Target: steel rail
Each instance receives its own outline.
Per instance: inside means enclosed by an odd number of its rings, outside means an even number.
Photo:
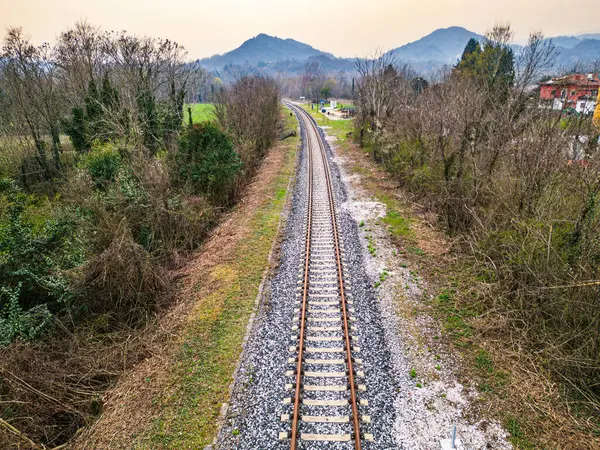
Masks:
[[[296,382],[296,393],[292,423],[291,450],[297,450],[297,435],[299,416],[301,381],[301,374],[303,357],[304,327],[309,280],[308,280],[310,260],[310,232],[312,220],[312,183],[313,179],[311,139],[307,126],[309,123],[317,138],[325,174],[335,251],[336,262],[343,322],[343,326],[350,392],[350,401],[352,410],[354,433],[354,444],[355,450],[362,450],[358,407],[352,357],[352,348],[346,298],[345,294],[343,270],[339,239],[339,235],[335,210],[333,187],[328,163],[324,145],[315,123],[308,113],[301,108],[287,104],[293,110],[297,112],[298,117],[302,116],[305,126],[307,141],[309,173],[309,194],[306,254],[304,276],[304,285],[299,340],[300,344],[298,358]]]
[[[296,381],[295,394],[292,418],[291,442],[290,446],[291,450],[297,450],[298,425],[300,413],[303,356],[304,350],[305,328],[307,304],[309,284],[310,254],[311,246],[312,210],[313,168],[312,155],[310,148],[311,141],[308,132],[306,133],[307,139],[308,169],[308,188],[307,202],[308,206],[304,272],[303,294],[302,299],[301,314],[299,328],[299,337],[298,358],[296,372]]]

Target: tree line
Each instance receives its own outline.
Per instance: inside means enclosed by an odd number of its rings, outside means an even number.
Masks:
[[[539,92],[531,88],[552,68],[556,49],[539,33],[533,33],[522,53],[515,55],[510,45],[513,35],[510,27],[497,26],[481,42],[470,40],[456,65],[440,75],[435,83],[421,83],[409,67],[397,63],[390,54],[359,61],[356,98],[358,112],[355,122],[355,137],[377,162],[385,166],[415,201],[438,217],[438,226],[454,237],[464,252],[476,260],[475,275],[493,287],[493,293],[482,300],[486,311],[500,312],[511,326],[521,331],[519,345],[528,345],[538,355],[542,365],[597,402],[600,397],[600,361],[598,276],[600,256],[598,201],[600,179],[597,168],[599,130],[593,126],[591,118],[540,107]]]
[[[322,99],[327,101],[330,97],[335,98],[354,98],[354,76],[345,71],[329,72],[316,60],[309,60],[304,65],[304,69],[300,75],[294,76],[290,74],[280,74],[276,79],[281,88],[282,93],[291,98],[299,98],[301,95],[315,102]]]

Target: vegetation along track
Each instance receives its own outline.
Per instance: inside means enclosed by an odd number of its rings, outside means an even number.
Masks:
[[[282,415],[281,420],[288,425],[287,430],[280,433],[280,440],[290,439],[290,449],[307,448],[310,441],[335,442],[347,442],[357,450],[362,449],[362,441],[372,441],[372,434],[362,432],[360,428],[371,421],[368,415],[359,415],[368,402],[359,399],[360,393],[366,390],[365,384],[360,384],[364,374],[361,369],[362,361],[355,356],[359,351],[351,288],[344,260],[343,238],[339,232],[335,196],[324,146],[315,124],[307,113],[293,104],[285,103],[304,124],[308,160],[307,207],[305,227],[305,256],[300,269],[295,301],[291,354],[288,362],[291,368],[285,375],[290,379],[285,388],[293,393],[283,401],[291,406],[291,413]]]

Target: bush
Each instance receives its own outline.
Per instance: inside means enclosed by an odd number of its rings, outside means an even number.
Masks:
[[[114,182],[120,169],[123,167],[121,154],[113,144],[103,144],[95,147],[86,155],[80,160],[80,166],[88,172],[97,187],[101,188],[106,186],[109,182]]]
[[[233,149],[233,145],[228,136],[211,123],[204,123],[188,127],[180,139],[179,147],[174,159],[174,177],[180,186],[187,185],[195,194],[205,194],[216,204],[225,204],[229,202],[236,177],[242,166],[239,156]]]
[[[11,181],[3,180],[0,183],[0,279],[3,289],[0,305],[6,311],[2,317],[2,328],[12,327],[12,331],[3,333],[3,341],[7,340],[9,335],[15,338],[21,336],[34,337],[47,322],[47,311],[56,313],[72,306],[77,294],[68,271],[81,264],[85,258],[84,246],[78,230],[78,222],[74,213],[66,208],[57,208],[46,199],[23,194]]]
[[[0,288],[0,347],[4,347],[19,339],[28,341],[37,338],[49,322],[52,315],[45,304],[36,305],[28,310],[23,310],[19,302],[21,282],[17,287],[13,289],[5,287]]]
[[[123,226],[127,227],[135,243],[139,244],[155,258],[164,262],[183,252],[195,249],[203,239],[213,222],[214,208],[205,197],[196,195],[189,196],[191,189],[180,189],[183,187],[188,188],[188,183],[171,183],[164,152],[151,157],[133,149],[120,147],[121,158],[119,167],[111,181],[105,180],[99,184],[95,183],[86,165],[81,164],[79,176],[75,177],[65,193],[72,204],[77,205],[86,212],[87,222],[86,226],[93,238],[92,245],[96,254],[104,252],[114,239],[116,230]],[[172,158],[171,167],[175,165],[175,155],[167,157]],[[178,172],[172,177],[177,178]]]
[[[125,222],[122,222],[115,231],[112,241],[104,251],[90,260],[83,269],[84,275],[81,281],[81,288],[85,293],[88,301],[86,306],[90,313],[107,315],[110,323],[125,323],[129,325],[136,325],[143,322],[149,312],[155,309],[159,299],[163,298],[166,286],[156,261],[143,247],[135,242]]]

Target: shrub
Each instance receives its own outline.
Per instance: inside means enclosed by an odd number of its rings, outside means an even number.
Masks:
[[[28,340],[32,340],[38,337],[50,321],[51,315],[46,305],[42,304],[34,306],[28,310],[24,310],[21,306],[19,302],[21,283],[16,288],[4,287],[0,288],[0,347],[7,346],[17,339]]]
[[[72,306],[77,295],[67,271],[81,264],[85,257],[84,245],[78,232],[78,225],[75,214],[66,208],[57,208],[46,199],[23,194],[11,181],[1,180],[0,185],[0,282],[3,287],[1,306],[8,311],[2,317],[2,328],[12,327],[12,331],[3,333],[3,340],[7,341],[9,334],[13,338],[20,336],[35,336],[47,322],[47,311],[57,312]]]
[[[233,149],[233,145],[228,136],[211,123],[204,123],[188,127],[181,137],[178,150],[175,156],[174,167],[174,176],[179,185],[188,185],[194,193],[207,195],[217,204],[226,204],[229,200],[236,177],[242,166],[239,156]]]
[[[123,167],[121,154],[113,144],[103,144],[93,148],[90,153],[84,156],[81,160],[80,164],[89,174],[97,187],[101,188],[106,186],[110,182],[114,182],[120,169]]]
[[[114,232],[113,239],[104,251],[90,260],[83,269],[84,275],[81,280],[80,288],[84,291],[88,300],[87,307],[90,312],[97,314],[105,314],[111,319],[110,323],[126,323],[130,325],[136,325],[145,319],[148,313],[156,307],[158,300],[163,297],[166,285],[154,258],[140,245],[135,242],[131,232],[124,221],[119,226]]]
[[[87,226],[93,239],[92,246],[96,254],[104,252],[114,240],[116,230],[123,226],[127,227],[135,243],[140,245],[155,258],[164,262],[183,252],[195,249],[205,236],[214,219],[214,208],[204,196],[188,196],[189,190],[183,190],[171,183],[164,154],[160,153],[152,157],[122,148],[119,154],[125,154],[112,181],[105,181],[99,185],[95,184],[86,167],[80,169],[80,176],[74,178],[66,194],[70,202],[86,211]]]

